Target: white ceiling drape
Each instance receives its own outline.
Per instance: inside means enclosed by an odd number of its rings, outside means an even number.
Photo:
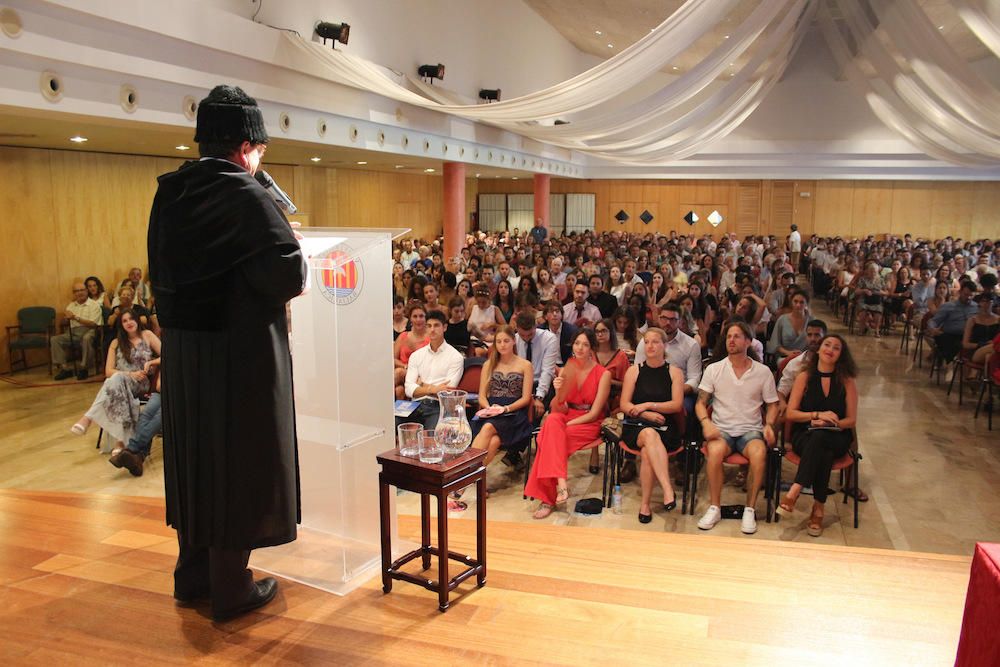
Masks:
[[[483,122],[538,140],[625,163],[652,164],[696,153],[736,128],[754,110],[785,69],[809,24],[811,0],[762,0],[754,9],[697,67],[655,88],[648,83],[664,71],[676,57],[724,20],[739,0],[690,0],[648,35],[605,62],[561,84],[522,97],[491,104],[458,104],[446,92],[407,77],[399,77],[372,63],[287,33],[287,37],[302,56],[321,63],[332,80],[415,105]],[[640,85],[652,90],[638,101],[620,109],[609,109],[608,101]],[[541,125],[538,121],[570,116],[573,122],[563,125]],[[745,62],[737,70],[731,63],[746,54]],[[730,78],[719,82],[728,69]]]
[[[723,22],[740,0],[690,0],[647,35],[612,58],[560,84],[510,100],[489,104],[460,103],[453,94],[341,51],[335,51],[291,33],[284,33],[305,65],[319,64],[328,79],[400,101],[496,126],[539,141],[626,164],[656,165],[697,154],[738,127],[759,105],[787,68],[818,10],[822,32],[839,66],[860,88],[876,116],[919,149],[936,158],[967,166],[1000,166],[1000,94],[958,56],[916,2],[893,0],[848,0],[760,0],[751,13],[694,68],[660,85],[650,85],[677,57]],[[978,0],[953,0],[963,21],[992,50],[1000,56],[1000,29]],[[640,88],[646,92],[637,101],[620,108],[608,101]],[[863,73],[857,58],[864,57],[875,70],[874,78]],[[557,118],[570,119],[568,124],[553,125],[546,122]]]

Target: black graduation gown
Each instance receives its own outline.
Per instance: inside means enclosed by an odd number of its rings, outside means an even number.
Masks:
[[[162,344],[162,403],[167,523],[177,529],[181,540],[193,546],[245,550],[294,541],[300,508],[291,362],[287,334],[285,303],[301,291],[306,270],[301,250],[283,214],[263,188],[243,168],[224,160],[212,159],[186,163],[177,171],[161,176],[151,212],[148,236],[150,276],[164,333]]]

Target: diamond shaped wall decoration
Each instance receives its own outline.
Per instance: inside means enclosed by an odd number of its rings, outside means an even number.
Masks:
[[[699,219],[698,215],[694,211],[690,211],[682,218],[690,225],[694,225]]]
[[[639,216],[643,223],[647,225],[651,223],[654,217],[648,210],[644,210]]]
[[[624,210],[620,210],[614,217],[620,224],[624,224],[630,217]]]
[[[710,213],[707,219],[713,227],[717,227],[724,219],[722,215],[716,210],[713,210],[711,214]]]

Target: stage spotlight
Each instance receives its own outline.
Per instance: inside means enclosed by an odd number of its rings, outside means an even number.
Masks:
[[[334,48],[337,41],[347,45],[350,31],[350,25],[345,23],[333,23],[320,21],[316,23],[314,30],[317,35],[323,39],[324,46],[327,39],[332,39]]]
[[[428,79],[430,84],[433,85],[433,79],[438,79],[443,80],[445,73],[445,66],[439,62],[437,65],[428,64],[418,67],[418,74],[421,78]]]
[[[501,89],[481,89],[479,92],[479,98],[486,101],[488,103],[498,101],[500,101],[501,95]]]

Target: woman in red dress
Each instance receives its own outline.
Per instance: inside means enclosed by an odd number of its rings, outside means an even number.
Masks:
[[[542,519],[550,515],[555,507],[566,503],[569,495],[566,483],[568,456],[593,442],[599,437],[601,421],[605,415],[611,384],[611,374],[595,360],[596,338],[591,329],[582,329],[576,336],[573,343],[573,356],[553,382],[556,392],[550,407],[550,412],[537,439],[537,453],[526,487],[526,495],[542,501],[533,518]]]

